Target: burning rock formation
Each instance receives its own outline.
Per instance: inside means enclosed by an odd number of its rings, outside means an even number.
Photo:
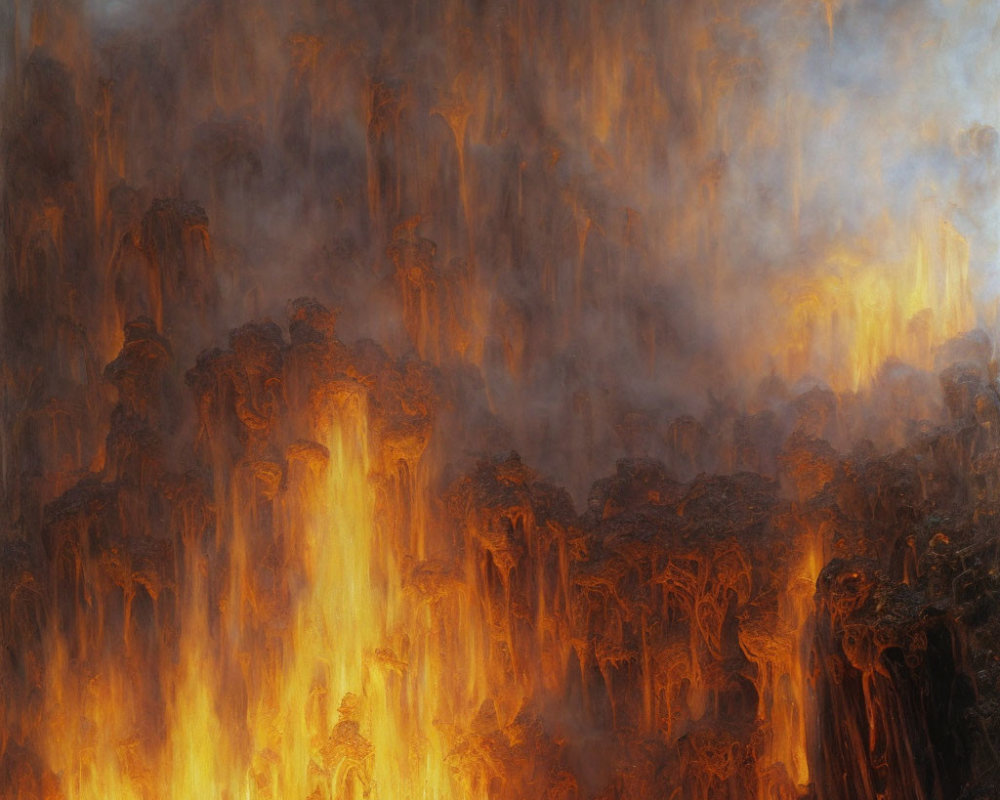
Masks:
[[[937,490],[937,472],[971,486],[996,437],[973,435],[987,400],[954,404],[955,421],[888,456],[861,452],[845,457],[804,431],[816,429],[807,415],[779,449],[779,481],[751,471],[679,481],[657,460],[628,460],[594,486],[581,517],[566,492],[544,482],[514,454],[481,462],[454,483],[436,511],[421,473],[444,383],[420,362],[395,362],[371,343],[339,343],[332,314],[313,300],[292,303],[289,342],[273,323],[246,324],[230,333],[230,349],[205,352],[186,376],[200,424],[180,429],[179,373],[167,344],[147,317],[127,325],[122,351],[104,372],[120,395],[110,419],[105,468],[48,504],[38,537],[8,543],[3,561],[6,708],[5,791],[15,797],[84,796],[96,786],[145,798],[164,780],[194,787],[182,761],[193,754],[175,719],[196,678],[237,764],[234,787],[249,778],[262,798],[302,790],[318,798],[371,792],[387,778],[382,726],[440,762],[439,791],[486,797],[784,797],[970,797],[994,758],[992,655],[993,502]],[[317,644],[343,612],[315,592],[332,578],[359,581],[378,609],[352,658],[354,681],[340,697]],[[321,486],[329,486],[339,523],[309,517]],[[824,552],[837,555],[819,572],[813,619],[807,561]],[[354,479],[329,474],[354,459],[368,467]],[[291,763],[296,725],[303,725],[302,764]],[[111,752],[110,763],[77,762],[84,752]],[[993,397],[988,385],[967,383],[969,398]],[[429,677],[441,683],[445,697],[418,690]],[[435,702],[434,733],[426,728],[425,702]],[[423,767],[413,764],[409,779],[432,780]],[[216,682],[187,671],[221,669]],[[326,566],[315,547],[341,553]],[[972,457],[951,443],[964,432]],[[303,677],[308,691],[296,701],[293,689]],[[256,727],[276,714],[281,728]]]

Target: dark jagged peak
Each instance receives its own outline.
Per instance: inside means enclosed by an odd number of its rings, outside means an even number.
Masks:
[[[208,217],[204,209],[198,204],[176,198],[159,198],[154,200],[141,222],[140,244],[145,251],[161,256],[169,254],[176,255],[182,246],[181,237],[186,231],[197,230],[207,233]]]
[[[701,475],[693,481],[677,507],[678,514],[685,519],[685,525],[693,534],[725,537],[740,532],[745,532],[765,522],[779,502],[777,482],[757,473],[739,472],[731,475]]]
[[[278,325],[270,321],[246,323],[231,331],[229,337],[229,344],[240,366],[250,375],[274,377],[280,373],[282,364],[282,352],[285,346],[282,330]]]
[[[289,306],[289,332],[292,346],[296,346],[308,344],[324,344],[335,340],[337,316],[336,311],[331,311],[314,299],[302,297],[292,301]]]
[[[114,384],[119,393],[119,401],[124,412],[131,416],[149,417],[157,412],[164,399],[163,395],[165,374],[172,360],[170,344],[158,331],[152,319],[143,316],[126,323],[124,330],[124,343],[118,356],[105,367],[104,376]]]
[[[935,368],[938,372],[953,365],[964,365],[978,369],[984,374],[988,374],[992,368],[993,345],[987,333],[980,329],[974,329],[950,339],[940,346],[935,354]]]
[[[591,517],[594,522],[615,517],[630,510],[636,510],[645,506],[665,506],[675,504],[683,496],[684,488],[662,462],[652,459],[622,459],[617,462],[615,475],[595,482],[589,495],[587,517]]]
[[[794,496],[803,501],[816,496],[835,480],[840,464],[840,458],[832,446],[825,440],[809,434],[805,428],[797,428],[784,444],[779,452],[778,459],[782,479],[789,484]]]

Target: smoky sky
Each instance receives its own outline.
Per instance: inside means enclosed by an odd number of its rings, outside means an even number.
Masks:
[[[752,391],[774,359],[768,351],[786,313],[774,285],[794,286],[803,272],[821,270],[831,250],[854,249],[894,270],[922,225],[947,219],[968,242],[977,322],[991,329],[997,284],[997,4],[919,1],[597,2],[264,2],[52,1],[7,8],[4,68],[9,95],[33,49],[69,68],[80,126],[93,145],[86,170],[118,217],[96,240],[94,262],[114,259],[114,242],[157,197],[178,197],[204,207],[214,248],[213,267],[221,301],[207,326],[164,331],[187,359],[248,318],[281,318],[290,299],[307,294],[339,309],[344,337],[371,336],[398,353],[415,346],[400,298],[401,267],[388,255],[393,240],[410,235],[432,242],[436,309],[419,355],[442,364],[472,362],[481,375],[490,407],[508,424],[516,444],[557,474],[572,473],[579,458],[596,468],[625,451],[620,424],[631,414],[701,412],[716,398]],[[822,363],[807,369],[822,384]]]

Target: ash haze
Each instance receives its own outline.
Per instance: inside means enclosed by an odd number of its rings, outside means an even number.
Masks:
[[[118,1],[18,3],[7,10],[6,64],[22,62],[7,82],[7,136],[30,149],[32,132],[11,122],[30,100],[16,89],[32,59],[66,65],[66,147],[91,143],[72,165],[95,181],[74,200],[78,212],[113,214],[87,236],[76,267],[107,280],[133,281],[115,244],[157,197],[176,197],[205,209],[213,250],[214,312],[167,334],[187,360],[245,318],[281,318],[288,300],[308,294],[339,308],[344,336],[371,336],[397,353],[411,348],[432,362],[470,364],[483,376],[489,405],[507,423],[516,446],[580,492],[630,446],[619,432],[626,420],[644,419],[654,429],[677,412],[705,413],[718,398],[748,398],[768,375],[864,392],[888,358],[928,368],[934,348],[966,329],[996,325],[997,253],[996,12],[991,3],[897,2],[587,3],[535,8],[523,3],[330,3]],[[89,340],[105,359],[115,352],[122,319],[151,311],[149,298],[117,299],[114,310],[102,299]],[[386,249],[399,237],[434,242],[433,259],[415,272]],[[910,321],[922,312],[930,332],[915,346]],[[864,327],[888,328],[875,343]]]

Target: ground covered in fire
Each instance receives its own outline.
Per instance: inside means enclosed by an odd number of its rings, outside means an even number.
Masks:
[[[417,500],[425,450],[470,390],[457,378],[414,359],[393,359],[370,340],[345,345],[335,338],[333,315],[314,301],[294,302],[287,335],[273,323],[252,323],[232,331],[227,348],[207,351],[182,375],[149,318],[128,324],[122,351],[104,372],[117,391],[104,466],[23,520],[30,536],[5,542],[2,560],[6,743],[2,775],[5,797],[77,797],[106,747],[134,797],[160,797],[162,748],[184,748],[168,718],[189,690],[174,672],[185,660],[192,628],[208,637],[197,669],[222,669],[211,715],[239,756],[244,779],[264,797],[280,797],[293,765],[281,764],[280,731],[274,753],[256,752],[252,724],[271,690],[288,678],[290,636],[300,604],[309,602],[310,546],[294,528],[308,523],[311,483],[337,459],[320,440],[335,418],[350,418],[372,488],[370,529],[332,521],[325,537],[371,536],[382,550],[345,568],[370,568],[371,576],[335,575],[363,583],[384,616],[363,640],[356,690],[314,706],[334,678],[313,664],[301,712],[308,720],[307,762],[300,765],[310,798],[379,795],[377,746],[371,737],[370,671],[382,675],[410,756],[428,746],[416,715],[423,713],[445,741],[444,766],[460,797],[802,797],[837,797],[991,797],[1000,694],[997,536],[1000,407],[984,337],[969,336],[954,345],[967,358],[941,373],[951,421],[916,432],[905,447],[884,455],[864,443],[840,455],[823,438],[841,413],[833,392],[776,393],[774,410],[704,423],[691,418],[676,420],[675,459],[696,461],[721,444],[710,431],[733,430],[734,471],[679,481],[661,460],[627,459],[594,485],[581,515],[563,490],[546,482],[514,453],[487,459]],[[409,697],[439,657],[444,694],[429,710]],[[50,761],[54,742],[81,754],[75,775]],[[361,647],[337,636],[351,610],[332,609],[331,647]],[[484,420],[462,438],[484,445],[500,423]],[[197,425],[186,426],[178,409],[197,407]],[[38,416],[34,436],[53,423]]]

